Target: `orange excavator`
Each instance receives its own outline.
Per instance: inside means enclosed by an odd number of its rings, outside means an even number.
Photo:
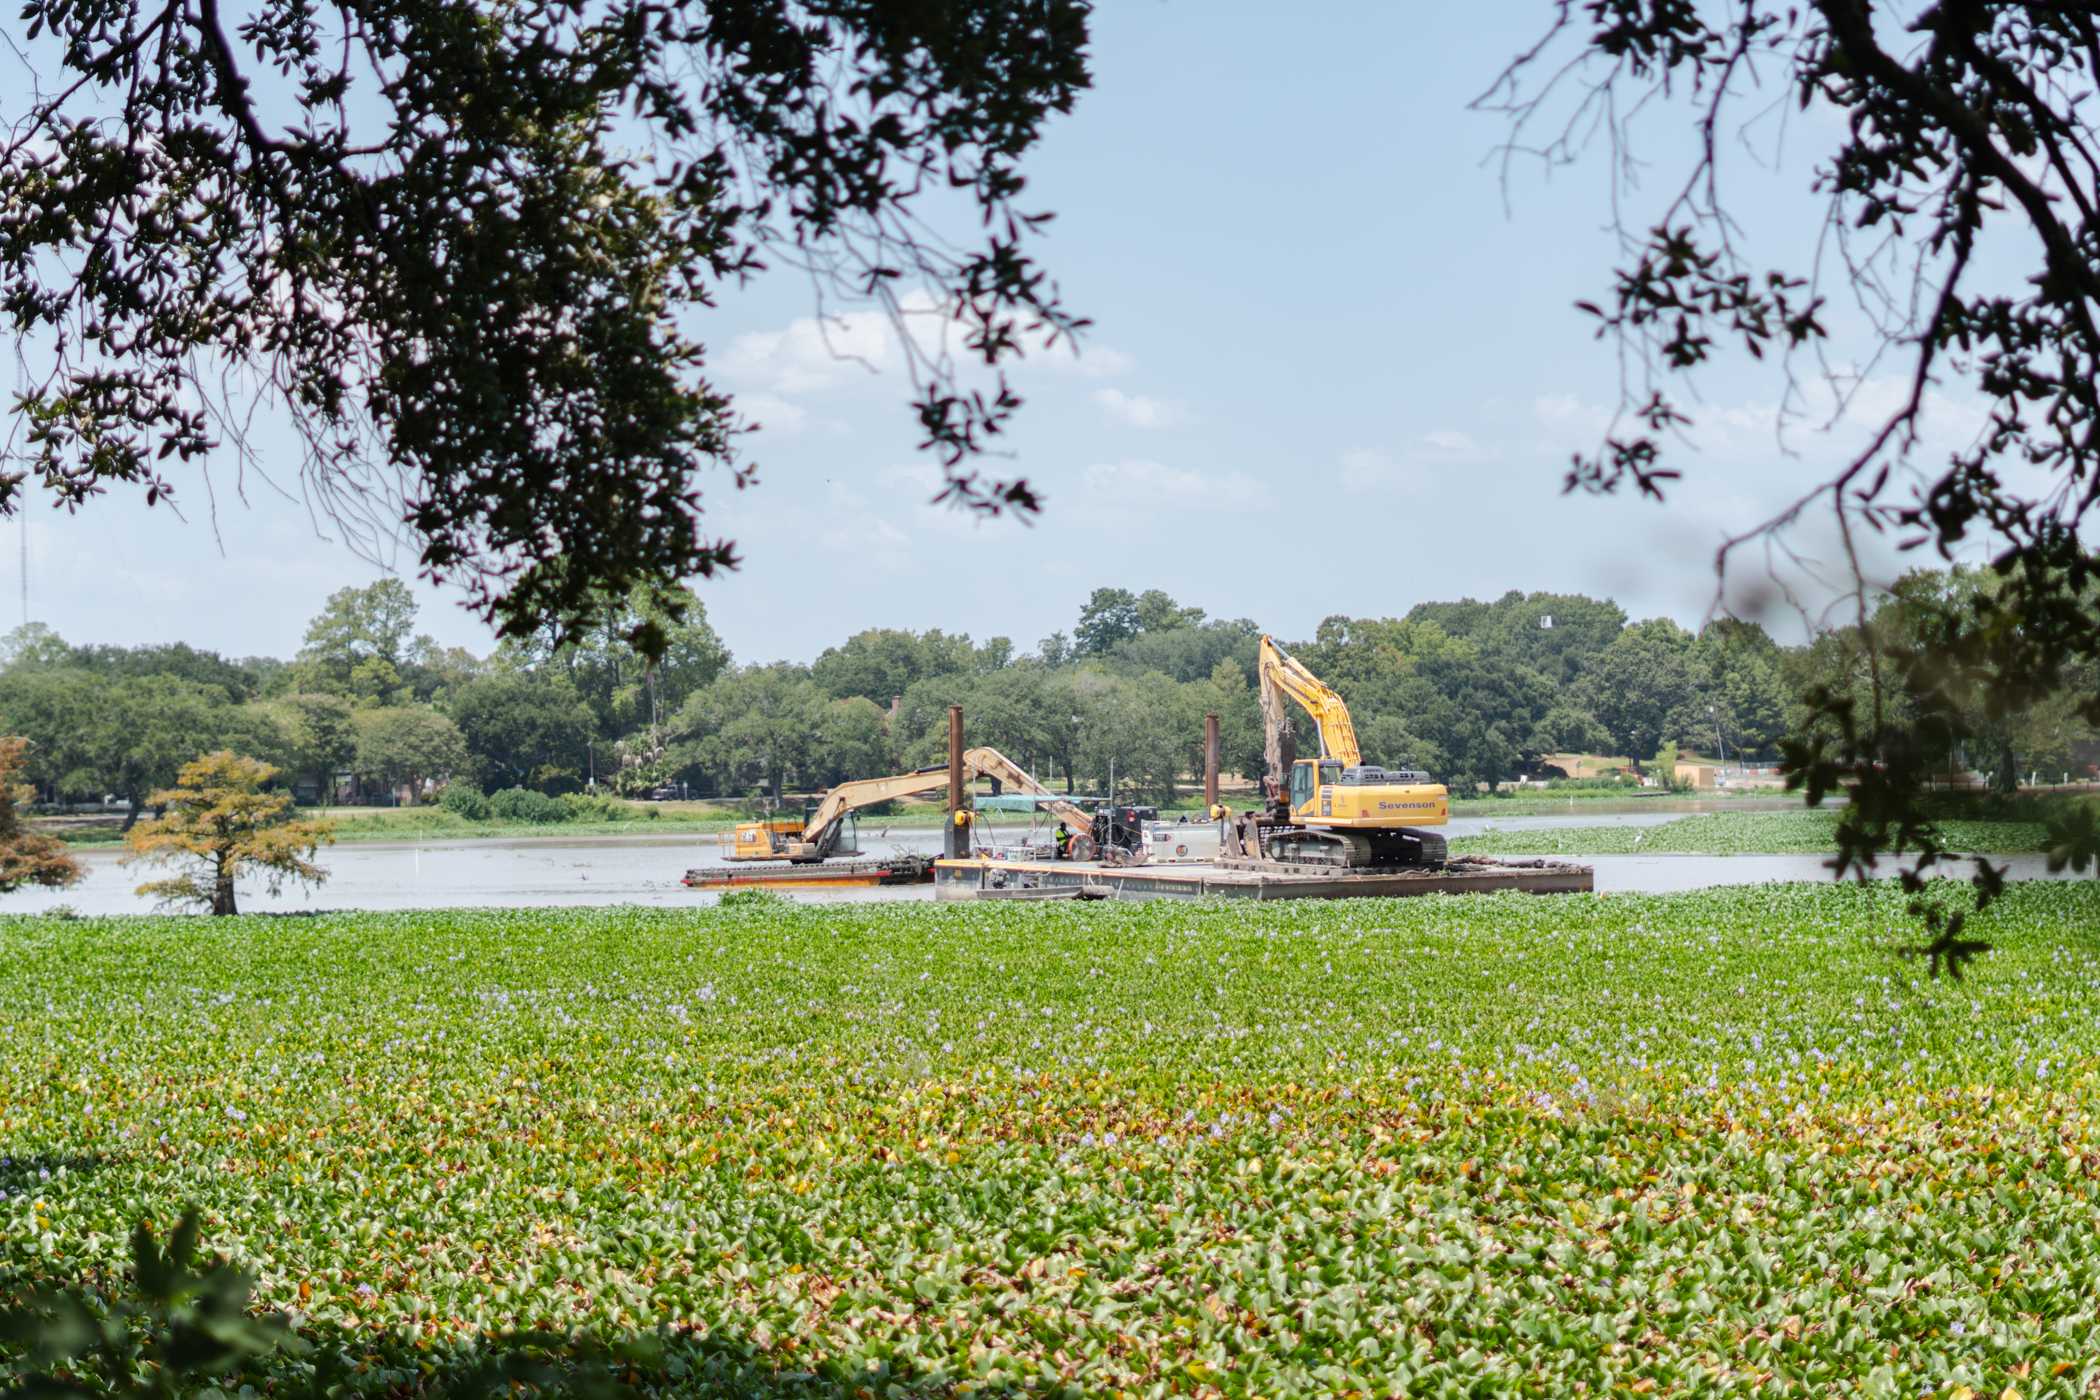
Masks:
[[[836,856],[856,854],[846,837],[852,813],[882,802],[938,791],[947,786],[948,770],[945,764],[890,776],[851,781],[832,788],[800,820],[780,819],[742,823],[736,828],[732,848],[723,859],[736,862],[780,860],[799,865],[817,864]],[[1091,831],[1093,815],[1077,804],[1058,799],[1017,764],[992,748],[972,748],[963,754],[965,780],[988,779],[1017,793],[1050,799],[1039,804],[1080,832]]]

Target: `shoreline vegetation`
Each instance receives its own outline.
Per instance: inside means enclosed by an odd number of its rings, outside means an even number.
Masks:
[[[1584,900],[1504,896],[1290,905],[820,906],[752,897],[711,909],[463,911],[217,920],[0,918],[0,1081],[9,1156],[0,1166],[0,1270],[83,1287],[127,1277],[129,1228],[198,1210],[206,1247],[257,1278],[256,1306],[289,1312],[306,1350],[261,1356],[213,1378],[226,1393],[298,1393],[320,1373],[442,1389],[488,1365],[493,1335],[546,1316],[602,1348],[648,1341],[624,1373],[650,1393],[829,1393],[876,1375],[891,1393],[1145,1393],[1208,1384],[1233,1394],[1751,1391],[1781,1364],[1797,1389],[1997,1394],[2031,1376],[2095,1377],[2091,1331],[2071,1315],[2100,1254],[2089,1220],[2096,1153],[2100,888],[2023,883],[1974,922],[1992,945],[1961,981],[1933,977],[1899,945],[1906,897],[1887,881]]]
[[[412,807],[299,808],[301,817],[324,817],[334,823],[337,842],[574,836],[581,837],[721,834],[764,814],[745,804],[711,800],[653,802],[603,799],[592,804],[594,811],[624,813],[547,822],[467,818],[433,802]],[[1621,803],[1629,810],[1689,809],[1717,802],[1790,800],[1775,789],[1745,789],[1692,793],[1584,788],[1561,791],[1533,788],[1504,795],[1452,798],[1453,817],[1528,816],[1591,808],[1600,801]],[[111,814],[72,818],[41,818],[31,822],[33,828],[84,848],[122,845],[121,816]],[[887,811],[862,814],[862,829],[939,827],[946,815],[940,802],[902,802]],[[1199,797],[1159,809],[1164,817],[1204,818]],[[1226,792],[1225,802],[1241,810],[1254,800],[1251,792]],[[800,799],[791,796],[782,803],[778,816],[800,815]]]
[[[1835,851],[1836,802],[1807,811],[1795,796],[1771,788],[1695,792],[1625,792],[1580,788],[1566,792],[1532,790],[1505,796],[1452,799],[1451,815],[1463,819],[1581,814],[1677,812],[1683,816],[1657,825],[1553,827],[1452,836],[1451,852],[1466,855],[1757,855],[1824,854]],[[579,809],[585,815],[549,822],[467,818],[434,803],[413,807],[300,809],[301,815],[325,816],[334,823],[337,843],[636,837],[719,837],[760,814],[743,805],[714,801],[632,802],[601,798]],[[2010,799],[1960,797],[1950,802],[1943,828],[1957,848],[1981,854],[2035,853],[2048,849],[2045,816],[2080,797],[2042,793]],[[936,830],[946,817],[940,802],[908,802],[861,816],[863,837],[885,830]],[[43,821],[35,827],[83,850],[121,846],[119,822],[113,817],[71,823]],[[1163,817],[1205,819],[1199,802],[1160,808]],[[1225,795],[1236,808],[1252,798],[1245,792]],[[800,814],[791,797],[780,814]],[[1743,810],[1709,810],[1741,803]]]

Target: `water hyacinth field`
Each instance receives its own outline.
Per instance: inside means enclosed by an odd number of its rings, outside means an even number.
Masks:
[[[134,1224],[201,1207],[207,1243],[241,1262],[314,1347],[221,1383],[289,1394],[323,1371],[348,1394],[441,1394],[500,1334],[535,1328],[605,1340],[653,1335],[661,1354],[623,1379],[661,1393],[819,1396],[1709,1394],[2088,1395],[2100,1382],[2100,890],[2056,883],[2018,888],[1975,923],[1997,945],[1956,984],[1895,950],[1914,936],[1890,887],[1762,887],[1674,897],[1449,898],[1265,906],[895,905],[370,915],[238,920],[0,920],[0,1278],[115,1287]]]
[[[1450,839],[1453,853],[1477,855],[1573,855],[1695,854],[1712,856],[1817,854],[1835,852],[1836,811],[1805,810],[1774,812],[1724,812],[1689,815],[1653,826],[1593,826],[1493,831]],[[1939,823],[1940,836],[1950,850],[1993,855],[2043,851],[2049,846],[2047,828],[2040,822],[1963,819]]]

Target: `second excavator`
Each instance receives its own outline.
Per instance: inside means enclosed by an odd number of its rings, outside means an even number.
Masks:
[[[1259,643],[1260,700],[1264,719],[1267,805],[1263,811],[1226,816],[1225,848],[1228,861],[1348,870],[1442,866],[1447,850],[1443,834],[1427,829],[1448,822],[1448,790],[1421,771],[1405,767],[1385,768],[1364,763],[1346,703],[1266,634]],[[1296,702],[1315,722],[1319,758],[1296,758],[1286,702]]]
[[[848,815],[881,802],[941,790],[948,782],[948,769],[943,764],[907,773],[842,783],[827,791],[801,820],[781,819],[740,823],[726,861],[784,860],[792,864],[816,864],[843,853],[840,843]],[[965,779],[989,779],[1020,794],[1049,797],[1048,791],[1021,767],[995,749],[980,746],[963,753]],[[1042,805],[1081,832],[1089,830],[1094,816],[1076,804],[1053,798]]]

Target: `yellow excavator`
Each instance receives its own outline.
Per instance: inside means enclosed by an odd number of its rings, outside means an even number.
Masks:
[[[1346,703],[1266,634],[1259,643],[1260,700],[1264,718],[1268,808],[1227,821],[1225,854],[1240,859],[1351,870],[1443,865],[1447,847],[1442,833],[1423,829],[1448,822],[1448,790],[1418,770],[1364,764]],[[1296,758],[1286,701],[1296,702],[1313,719],[1318,736],[1319,758]]]
[[[732,848],[723,858],[729,861],[785,860],[793,864],[816,864],[843,852],[838,848],[848,815],[877,803],[941,790],[947,786],[948,770],[945,763],[902,774],[847,782],[830,789],[802,820],[778,819],[740,823],[735,830]],[[1017,764],[992,748],[973,748],[963,754],[965,780],[988,778],[1023,795],[1050,796],[1049,791]],[[1081,806],[1058,799],[1041,804],[1078,832],[1090,832],[1094,817]]]

